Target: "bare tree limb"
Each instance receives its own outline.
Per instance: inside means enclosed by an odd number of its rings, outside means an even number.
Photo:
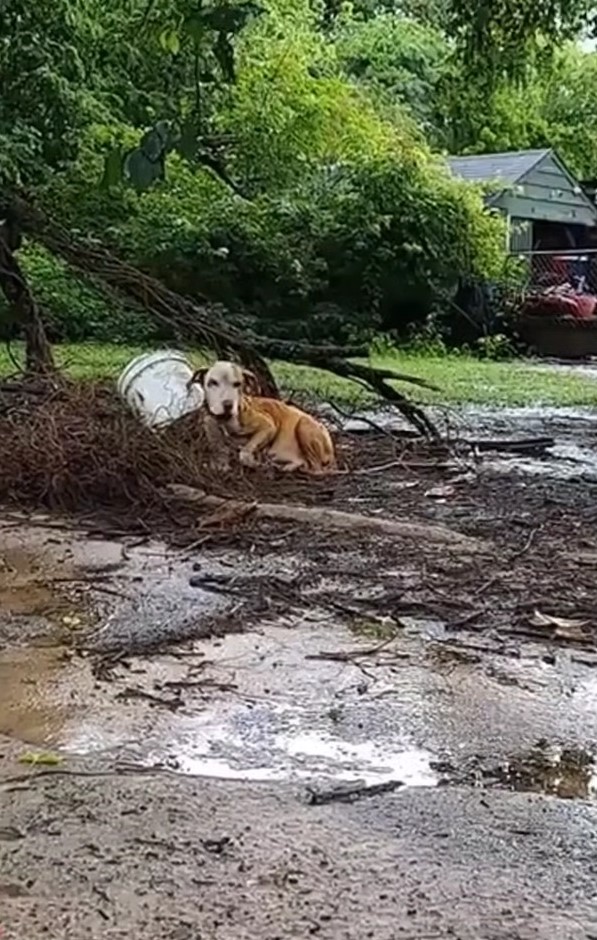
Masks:
[[[181,484],[172,484],[166,487],[166,494],[185,503],[193,504],[214,510],[230,510],[242,517],[251,514],[261,518],[290,521],[323,529],[328,528],[338,530],[375,532],[389,536],[412,539],[420,543],[444,545],[448,550],[476,553],[484,550],[483,544],[478,540],[461,534],[444,526],[358,514],[330,509],[320,506],[305,506],[285,503],[247,502],[229,500],[207,494],[201,490]]]
[[[129,302],[147,311],[159,321],[191,341],[223,358],[236,357],[259,376],[264,394],[278,398],[277,385],[265,358],[278,359],[323,369],[360,383],[396,406],[406,420],[425,436],[438,439],[440,435],[425,411],[389,384],[390,380],[436,389],[423,379],[348,361],[353,358],[366,358],[368,350],[364,347],[315,346],[263,337],[249,331],[241,332],[227,323],[225,308],[211,304],[199,304],[168,289],[160,282],[115,256],[99,243],[81,242],[21,198],[10,203],[10,211],[17,214],[25,232],[86,276],[97,279]]]

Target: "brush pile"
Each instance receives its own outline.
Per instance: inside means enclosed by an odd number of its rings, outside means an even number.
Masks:
[[[145,517],[164,509],[163,487],[172,483],[183,483],[223,496],[235,496],[240,486],[245,497],[252,492],[251,480],[233,474],[225,480],[215,474],[206,460],[205,430],[200,415],[188,415],[158,433],[147,429],[124,405],[110,385],[60,380],[38,386],[0,387],[0,500],[26,507],[81,513],[109,510]]]

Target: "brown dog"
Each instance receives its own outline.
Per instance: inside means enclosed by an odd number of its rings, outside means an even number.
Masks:
[[[299,470],[318,475],[334,470],[336,465],[334,446],[329,432],[319,421],[295,407],[274,399],[264,398],[249,393],[258,391],[256,376],[232,362],[218,361],[209,368],[198,370],[190,380],[201,384],[205,393],[205,406],[210,417],[232,435],[249,439],[240,450],[240,459],[244,466],[257,466],[259,455],[266,454],[288,472]]]

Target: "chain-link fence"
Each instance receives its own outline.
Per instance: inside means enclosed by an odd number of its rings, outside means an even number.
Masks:
[[[566,287],[581,293],[597,293],[597,248],[578,251],[534,251],[517,254],[512,257],[520,261],[523,267],[526,291],[541,291]]]

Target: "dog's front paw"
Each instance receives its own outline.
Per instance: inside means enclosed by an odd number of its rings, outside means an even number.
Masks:
[[[248,451],[241,450],[239,454],[239,458],[240,462],[244,467],[253,468],[258,465],[258,461],[254,455],[254,454]]]

